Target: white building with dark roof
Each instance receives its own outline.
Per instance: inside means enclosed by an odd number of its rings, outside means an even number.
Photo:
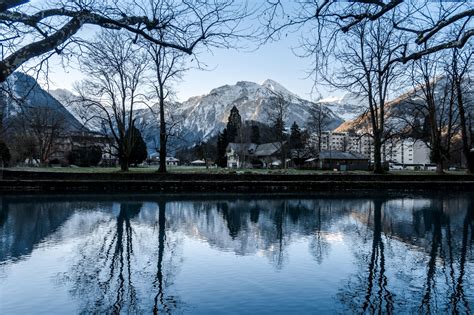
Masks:
[[[256,145],[258,144],[250,143],[229,143],[226,150],[227,163],[227,167],[232,168],[251,167],[257,164],[262,167],[270,166],[272,163],[280,159],[281,147],[281,142],[273,142]]]

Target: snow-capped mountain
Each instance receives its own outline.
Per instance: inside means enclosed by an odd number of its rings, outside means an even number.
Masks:
[[[214,89],[205,95],[193,97],[182,103],[180,109],[182,115],[186,118],[184,122],[184,128],[189,131],[188,134],[192,134],[189,140],[194,141],[201,139],[206,139],[216,134],[225,127],[232,107],[236,106],[243,120],[251,121],[256,121],[269,124],[268,114],[274,103],[276,97],[282,97],[289,102],[288,109],[288,115],[286,122],[288,127],[295,121],[300,127],[305,127],[309,116],[310,109],[315,103],[301,98],[295,94],[289,91],[280,84],[272,80],[267,79],[261,84],[244,81],[240,81],[233,85],[225,85]],[[344,121],[330,109],[325,107],[326,114],[332,118],[328,128],[333,130]]]
[[[77,101],[77,96],[69,90],[65,89],[56,89],[54,90],[49,90],[49,94],[50,94],[57,100],[80,122],[85,125],[88,120],[88,114],[85,108],[81,103]],[[90,129],[92,126],[85,126]]]
[[[199,141],[206,140],[214,136],[225,127],[232,107],[237,106],[243,121],[254,121],[270,125],[268,114],[274,106],[276,98],[281,97],[288,103],[286,122],[288,129],[294,121],[301,127],[305,129],[309,116],[309,111],[316,103],[304,99],[293,93],[277,82],[269,79],[260,84],[252,82],[240,81],[233,85],[226,85],[213,89],[207,94],[193,97],[181,103],[176,102],[167,108],[172,109],[172,115],[182,121],[180,133],[188,145],[192,145]],[[71,100],[75,98],[74,93],[63,89],[53,90],[49,93],[41,89],[36,84],[33,95],[40,95],[44,100],[35,103],[48,104],[66,112],[73,126],[80,126],[85,121],[82,116],[83,112],[74,108],[81,105],[71,105]],[[143,132],[146,139],[155,139],[159,133],[158,112],[157,107],[153,110],[147,108],[136,111],[137,124],[144,129]],[[332,130],[338,127],[344,120],[332,111],[330,106],[323,106],[325,113],[331,118],[328,129]],[[15,74],[12,78],[20,77],[29,82],[30,85],[35,84],[34,78],[21,74]],[[23,85],[17,85],[18,92],[28,89]],[[149,143],[149,148],[157,144]]]
[[[64,124],[69,131],[75,131],[82,130],[83,126],[60,102],[49,93],[40,87],[34,78],[23,73],[16,72],[9,76],[6,82],[2,83],[2,88],[0,92],[2,97],[2,106],[1,110],[5,121],[18,114],[22,109],[31,108],[47,108],[61,115],[66,122]]]
[[[351,93],[346,93],[341,97],[333,96],[318,100],[317,103],[323,104],[335,114],[340,117],[345,121],[352,120],[362,113],[363,109],[362,105],[364,100],[360,97]]]

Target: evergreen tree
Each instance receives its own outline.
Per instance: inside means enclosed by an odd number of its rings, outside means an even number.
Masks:
[[[132,131],[132,148],[130,158],[130,164],[132,164],[136,165],[141,163],[147,159],[147,150],[145,141],[144,141],[140,131],[134,126],[133,125],[131,129]]]
[[[291,128],[290,141],[290,148],[293,149],[302,149],[303,145],[302,133],[297,123],[295,122],[294,122]]]
[[[251,142],[256,144],[260,144],[260,130],[258,126],[259,125],[252,125],[251,130]]]
[[[224,130],[218,134],[217,141],[217,159],[216,164],[220,167],[225,167],[227,166],[227,162],[226,151],[228,143],[228,135],[227,130],[225,127]]]
[[[230,112],[226,129],[227,129],[228,138],[228,142],[235,142],[239,134],[242,123],[241,117],[238,110],[234,105]]]
[[[273,129],[275,133],[276,140],[279,142],[281,142],[285,141],[286,136],[285,131],[285,124],[283,120],[284,119],[279,118],[277,120],[276,118],[274,125],[273,124]]]

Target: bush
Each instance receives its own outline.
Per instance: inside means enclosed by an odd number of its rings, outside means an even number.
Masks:
[[[474,150],[471,150],[469,153],[468,158],[467,156],[468,162],[468,166],[470,173],[474,173]]]
[[[0,161],[1,161],[3,166],[8,166],[8,165],[10,161],[11,157],[9,149],[6,144],[2,141],[0,141]]]
[[[72,164],[83,167],[97,166],[102,158],[102,149],[98,146],[90,146],[86,147],[81,147],[74,149],[69,153],[68,158],[69,163]]]

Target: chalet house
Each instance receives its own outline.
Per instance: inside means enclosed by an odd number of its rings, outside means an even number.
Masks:
[[[252,167],[270,167],[274,163],[280,161],[281,143],[279,142],[275,142],[256,145],[258,144],[250,143],[229,143],[226,150],[227,163],[227,167],[231,168]]]
[[[160,161],[159,152],[155,152],[155,153],[150,154],[149,158],[150,162],[150,164],[156,165],[159,164]],[[174,157],[166,157],[166,165],[169,166],[178,166],[180,162],[180,160]]]
[[[99,146],[102,151],[102,156],[101,165],[108,165],[112,166],[117,163],[116,150],[113,146],[110,138],[94,132],[78,132],[58,137],[54,143],[53,152],[49,160],[56,160],[67,165],[68,161],[68,154],[75,149],[95,146]]]
[[[316,159],[311,159],[305,160],[320,169],[331,170],[336,169],[340,171],[361,170],[369,170],[369,159],[362,156],[362,155],[352,152],[334,151],[321,151]]]

